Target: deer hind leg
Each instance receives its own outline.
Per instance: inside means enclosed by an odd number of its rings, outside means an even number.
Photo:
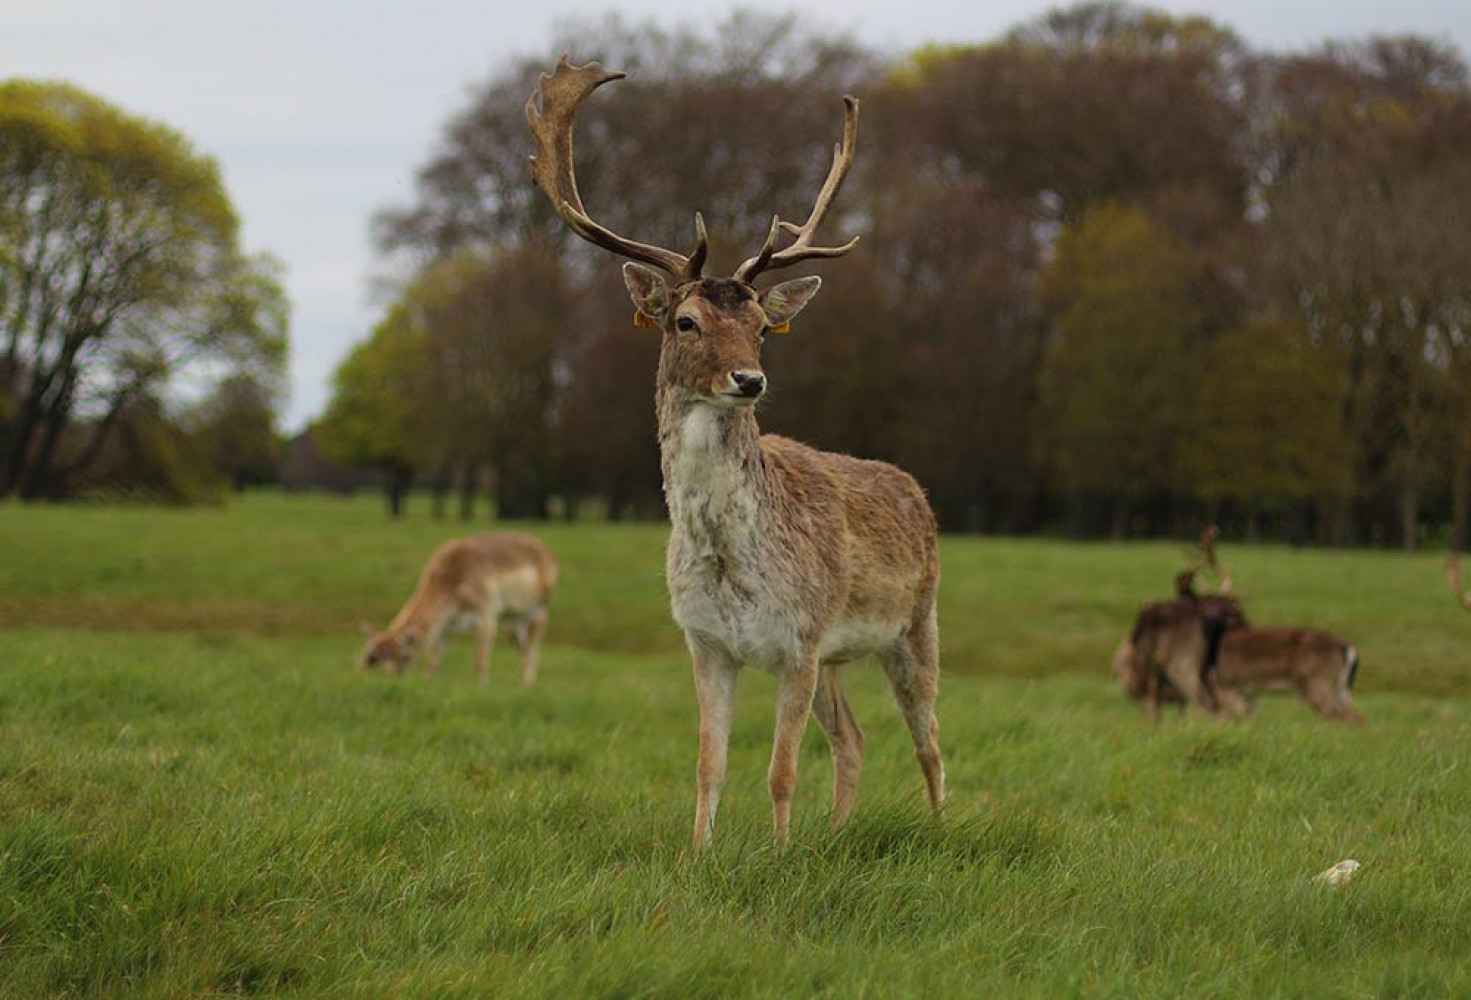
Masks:
[[[864,735],[841,689],[837,667],[831,666],[822,669],[813,701],[813,712],[827,737],[832,752],[834,771],[831,824],[833,829],[840,827],[847,819],[853,809],[865,746]]]
[[[534,684],[537,678],[539,647],[546,630],[546,608],[542,607],[535,610],[528,619],[518,625],[516,634],[517,642],[523,656],[522,669],[523,683],[528,686]]]
[[[479,683],[483,686],[488,683],[489,675],[490,656],[495,640],[497,628],[497,619],[493,614],[482,617],[477,628],[475,646],[476,666]]]
[[[911,735],[917,758],[924,776],[928,798],[933,810],[940,812],[945,801],[945,778],[943,761],[938,741],[938,724],[934,712],[938,691],[938,630],[933,607],[927,617],[907,632],[888,649],[880,653],[879,659]]]
[[[1325,718],[1331,721],[1361,722],[1362,718],[1350,702],[1351,714],[1343,712],[1337,678],[1315,677],[1302,684],[1299,690],[1303,699]]]
[[[1354,703],[1350,692],[1346,688],[1339,693],[1337,703],[1337,716],[1340,720],[1356,726],[1362,726],[1365,720],[1363,715]]]
[[[1338,677],[1336,694],[1340,718],[1353,725],[1364,725],[1364,717],[1353,702],[1351,690],[1357,672],[1359,655],[1355,646],[1349,646],[1345,652],[1344,665]]]
[[[733,717],[738,664],[722,652],[705,647],[692,638],[687,641],[692,655],[695,686],[700,711],[699,750],[697,765],[697,798],[692,846],[698,851],[706,847],[711,839],[726,773],[728,743]]]
[[[1253,714],[1255,707],[1255,702],[1253,698],[1235,691],[1226,689],[1217,689],[1217,699],[1223,711],[1234,721],[1241,722],[1246,720]]]
[[[768,773],[768,786],[773,806],[773,828],[775,841],[780,846],[788,841],[791,807],[795,789],[799,749],[816,693],[819,669],[815,656],[808,655],[794,663],[779,677],[776,720],[772,755]]]

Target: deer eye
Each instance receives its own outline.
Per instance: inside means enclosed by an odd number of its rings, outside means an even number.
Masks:
[[[681,332],[692,332],[698,329],[696,322],[688,314],[680,317],[676,320],[676,328]]]

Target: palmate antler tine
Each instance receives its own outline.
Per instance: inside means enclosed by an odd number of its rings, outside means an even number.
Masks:
[[[573,160],[572,139],[574,119],[581,102],[599,86],[626,77],[624,73],[606,70],[595,62],[573,67],[564,54],[550,74],[541,74],[538,88],[527,101],[525,111],[537,151],[531,158],[534,181],[549,199],[558,215],[583,239],[613,252],[659,268],[682,280],[698,277],[707,253],[707,241],[702,220],[697,219],[697,247],[691,257],[623,237],[595,222],[587,213],[577,190]]]
[[[834,147],[833,163],[807,219],[801,226],[774,220],[772,231],[760,253],[744,262],[735,273],[735,278],[748,283],[763,271],[780,269],[808,259],[839,257],[850,251],[859,241],[857,237],[838,247],[818,247],[810,245],[815,233],[827,214],[853,162],[857,136],[859,103],[853,96],[844,96],[845,122],[842,142]],[[779,251],[774,251],[774,240],[779,229],[796,238],[791,245]]]

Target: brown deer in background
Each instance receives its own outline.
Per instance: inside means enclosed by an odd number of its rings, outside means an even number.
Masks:
[[[812,241],[852,163],[859,102],[847,97],[844,136],[810,215],[801,227],[774,219],[761,250],[727,279],[701,276],[708,248],[703,220],[695,215],[697,243],[690,256],[632,241],[597,224],[584,210],[574,179],[571,133],[578,106],[595,88],[624,76],[593,63],[574,68],[564,57],[527,103],[526,113],[535,139],[534,178],[566,224],[583,239],[633,260],[622,268],[639,325],[657,327],[663,335],[655,398],[664,487],[672,524],[666,565],[672,610],[691,651],[700,718],[694,845],[703,848],[712,835],[725,774],[738,668],[747,664],[777,676],[776,728],[768,777],[777,843],[787,840],[800,741],[811,711],[829,739],[834,761],[832,823],[841,824],[853,808],[865,739],[840,687],[839,666],[872,653],[878,657],[909,728],[934,810],[943,805],[944,779],[934,710],[938,678],[936,599],[939,576],[935,521],[918,483],[893,465],[822,452],[788,439],[759,433],[754,408],[768,386],[759,355],[764,336],[782,332],[819,289],[820,279],[806,276],[757,291],[756,276],[810,259],[841,256],[854,246],[818,247]],[[782,233],[794,239],[777,250]]]
[[[1194,704],[1212,714],[1223,712],[1239,720],[1250,714],[1259,693],[1294,690],[1325,718],[1361,724],[1364,719],[1352,701],[1351,688],[1357,673],[1359,654],[1354,646],[1338,636],[1312,629],[1251,627],[1238,600],[1226,593],[1231,581],[1220,565],[1214,548],[1219,534],[1213,526],[1202,535],[1199,557],[1176,578],[1177,599],[1148,605],[1140,611],[1131,634],[1114,653],[1112,669],[1128,696],[1143,703],[1148,716],[1153,720],[1161,703]],[[1198,594],[1193,586],[1197,576],[1205,567],[1213,570],[1220,583],[1215,593]]]
[[[447,631],[468,626],[476,630],[475,657],[480,683],[488,682],[489,658],[499,621],[511,623],[523,657],[522,676],[525,685],[535,683],[540,643],[546,629],[548,605],[559,569],[551,553],[538,539],[525,534],[499,533],[451,540],[439,547],[430,557],[410,598],[386,630],[371,637],[360,661],[366,670],[385,664],[401,676],[421,653],[425,654],[426,673],[436,673]]]

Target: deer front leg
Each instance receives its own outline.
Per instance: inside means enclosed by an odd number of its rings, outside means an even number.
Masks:
[[[426,674],[433,676],[437,674],[438,668],[444,649],[445,641],[442,633],[433,636],[429,643],[424,656],[424,667]]]
[[[794,794],[799,749],[813,701],[819,672],[815,656],[808,656],[794,665],[779,678],[776,725],[772,757],[768,773],[768,784],[773,806],[774,839],[778,846],[785,845],[788,839],[792,798]]]
[[[546,629],[546,613],[544,609],[537,611],[517,628],[517,640],[523,656],[522,669],[524,685],[534,685],[537,677],[539,646]]]
[[[475,648],[477,674],[479,682],[482,686],[487,685],[489,678],[489,668],[490,656],[497,630],[497,619],[493,614],[482,617],[477,628]]]
[[[697,852],[707,847],[711,839],[726,773],[728,743],[733,717],[738,664],[724,652],[706,646],[693,637],[686,637],[692,657],[695,686],[700,712],[699,751],[697,765],[697,798],[692,845]]]
[[[1222,709],[1217,698],[1213,681],[1208,674],[1204,664],[1206,653],[1203,641],[1184,652],[1171,656],[1163,668],[1163,680],[1168,682],[1185,700],[1187,704],[1197,707],[1207,714],[1215,716],[1221,714]]]

